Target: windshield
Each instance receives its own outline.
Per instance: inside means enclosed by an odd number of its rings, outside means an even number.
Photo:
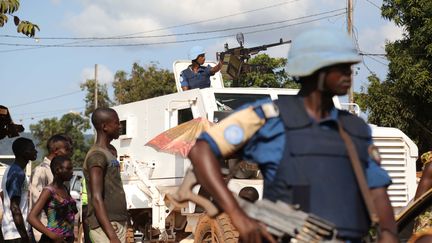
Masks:
[[[225,111],[234,110],[247,103],[255,102],[255,101],[267,98],[268,99],[272,98],[267,94],[245,94],[223,93],[215,93],[215,96],[216,102],[218,106],[218,111]]]

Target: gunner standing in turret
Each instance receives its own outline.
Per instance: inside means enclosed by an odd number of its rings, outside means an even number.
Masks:
[[[203,47],[199,46],[195,46],[190,49],[188,57],[193,63],[180,73],[180,81],[183,92],[190,89],[201,88],[207,88],[211,86],[210,77],[220,70],[222,66],[222,62],[219,62],[216,66],[212,67],[210,65],[204,66],[205,60],[205,51]]]

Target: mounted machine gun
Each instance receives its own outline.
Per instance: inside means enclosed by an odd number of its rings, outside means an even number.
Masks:
[[[281,38],[279,42],[257,46],[249,48],[245,48],[243,45],[244,41],[244,37],[242,33],[236,35],[237,40],[240,45],[239,47],[229,48],[227,42],[224,47],[225,51],[217,53],[217,59],[223,61],[223,65],[221,71],[224,76],[224,79],[232,80],[234,81],[234,86],[238,86],[236,84],[239,77],[242,73],[247,73],[247,72],[260,70],[260,65],[252,65],[247,63],[251,56],[257,54],[261,51],[267,50],[268,48],[290,43],[291,43],[291,40],[285,41]]]

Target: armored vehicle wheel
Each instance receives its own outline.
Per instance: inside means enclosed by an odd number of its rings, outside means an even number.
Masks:
[[[199,243],[238,243],[238,239],[239,235],[238,233],[232,224],[230,219],[226,214],[222,214],[213,219],[205,215],[201,216],[196,229],[195,232],[194,242]]]

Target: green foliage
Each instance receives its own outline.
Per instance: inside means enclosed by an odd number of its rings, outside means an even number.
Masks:
[[[63,115],[60,119],[54,118],[48,119],[44,119],[35,124],[30,125],[31,134],[40,142],[36,145],[45,151],[45,154],[47,154],[46,143],[49,138],[54,134],[63,133],[68,134],[72,138],[73,142],[74,152],[72,158],[73,163],[75,167],[82,167],[86,154],[90,147],[89,142],[85,140],[84,132],[90,128],[89,120],[83,117],[79,114],[70,113]]]
[[[389,72],[387,78],[382,82],[372,75],[369,79],[368,94],[363,94],[360,98],[368,110],[370,122],[378,125],[398,127],[417,143],[420,153],[432,148],[432,114],[431,110],[432,102],[432,0],[384,0],[382,10],[382,16],[394,22],[405,30],[403,38],[392,43],[387,43],[386,50],[389,61]]]
[[[134,63],[130,75],[129,75],[124,71],[118,71],[115,75],[115,80],[113,83],[115,99],[119,104],[123,104],[173,93],[176,92],[174,74],[168,70],[158,68],[155,63],[153,63],[146,67],[141,67],[138,63]]]
[[[290,79],[289,79],[284,69],[287,61],[286,58],[273,58],[265,54],[260,54],[248,60],[248,64],[251,70],[241,75],[236,85],[236,86],[241,87],[261,87],[284,88],[297,88],[300,86]],[[226,81],[224,86],[232,86],[233,81]]]
[[[85,115],[88,116],[94,111],[95,107],[95,80],[93,79],[88,79],[88,80],[80,85],[82,91],[83,90],[87,90],[86,99],[85,97],[86,106]],[[109,107],[113,105],[113,103],[110,99],[108,95],[107,89],[107,85],[98,83],[97,85],[98,87],[97,99],[98,101],[98,107]]]
[[[2,27],[7,23],[8,19],[7,15],[13,16],[14,22],[14,23],[17,27],[17,32],[25,35],[29,37],[34,37],[36,32],[36,31],[40,31],[39,26],[28,21],[22,20],[17,16],[12,14],[18,10],[20,5],[20,4],[19,0],[0,0],[0,27]]]
[[[35,35],[36,30],[39,31],[40,31],[38,25],[36,25],[28,21],[20,21],[17,27],[17,32],[20,33],[21,33],[29,37],[34,37]]]

